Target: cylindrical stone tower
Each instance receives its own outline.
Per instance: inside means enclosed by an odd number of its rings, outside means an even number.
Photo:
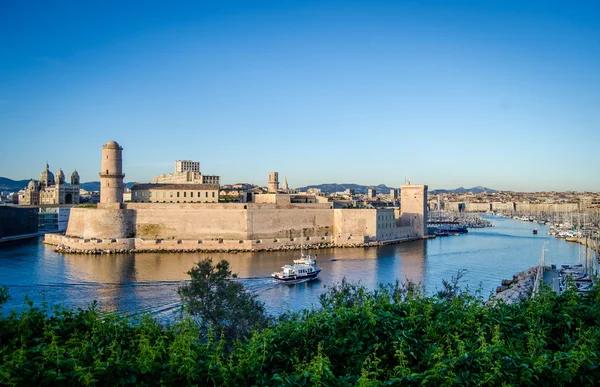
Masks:
[[[270,172],[269,175],[268,187],[268,191],[274,193],[278,191],[279,187],[278,176],[278,172]]]
[[[101,184],[100,193],[100,203],[122,203],[124,190],[123,179],[125,175],[122,172],[122,149],[116,141],[108,141],[102,148],[102,169],[99,175]]]

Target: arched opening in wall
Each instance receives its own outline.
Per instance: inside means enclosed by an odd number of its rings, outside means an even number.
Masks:
[[[73,198],[71,193],[67,193],[65,197],[65,204],[73,204]]]

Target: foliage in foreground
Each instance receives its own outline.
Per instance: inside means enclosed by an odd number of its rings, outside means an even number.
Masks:
[[[373,386],[388,384],[415,385],[591,385],[600,383],[600,292],[597,288],[584,299],[571,290],[560,296],[547,291],[534,299],[515,305],[484,306],[480,299],[468,293],[448,293],[427,297],[415,286],[401,284],[381,286],[372,293],[360,286],[343,282],[322,298],[322,309],[284,317],[270,327],[253,333],[244,341],[238,341],[230,348],[209,330],[205,338],[200,327],[190,319],[164,326],[149,318],[137,320],[98,311],[94,304],[87,310],[55,309],[50,317],[48,310],[31,305],[21,314],[12,314],[0,320],[0,385],[306,385],[350,385]]]
[[[265,328],[270,322],[264,307],[255,294],[246,291],[241,283],[230,279],[235,278],[229,267],[229,261],[223,260],[213,266],[212,259],[206,258],[196,264],[187,274],[191,276],[191,281],[177,290],[181,298],[185,313],[197,321],[204,337],[211,331],[222,337],[229,343],[237,339],[244,339],[250,335],[253,330],[259,330]]]

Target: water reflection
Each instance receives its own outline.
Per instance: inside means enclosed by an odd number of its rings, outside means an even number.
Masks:
[[[508,219],[493,217],[494,228],[470,230],[469,234],[388,246],[379,248],[335,249],[311,251],[318,254],[318,265],[323,268],[321,279],[296,285],[277,284],[272,281],[270,274],[300,255],[299,251],[228,254],[222,253],[200,254],[182,254],[66,255],[58,254],[50,247],[34,242],[5,245],[0,248],[0,284],[8,285],[13,298],[4,310],[22,307],[25,294],[35,301],[44,299],[50,303],[64,303],[70,306],[86,307],[92,300],[98,300],[103,308],[137,313],[149,312],[158,317],[172,316],[179,306],[179,298],[175,290],[190,277],[186,274],[201,258],[210,257],[215,261],[227,258],[234,273],[238,273],[245,287],[259,296],[270,312],[276,314],[319,305],[319,297],[329,287],[345,278],[373,289],[379,283],[391,283],[408,279],[416,283],[422,283],[430,293],[441,285],[442,279],[450,279],[459,269],[466,269],[465,284],[473,288],[481,287],[485,295],[489,294],[503,279],[536,264],[541,254],[542,246],[547,243],[546,261],[556,263],[574,263],[586,253],[579,246],[546,236],[546,226]],[[540,229],[538,236],[531,234],[534,226]]]

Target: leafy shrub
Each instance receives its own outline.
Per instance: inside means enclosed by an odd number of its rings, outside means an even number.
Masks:
[[[10,314],[0,320],[0,385],[272,385],[276,386],[317,385],[335,386],[422,385],[595,385],[600,383],[600,291],[597,286],[583,298],[573,288],[559,296],[544,288],[537,297],[518,304],[485,306],[482,299],[465,291],[456,292],[449,298],[444,295],[426,296],[418,286],[406,284],[381,285],[371,293],[361,286],[343,281],[322,298],[323,308],[284,316],[261,330],[244,331],[244,340],[227,341],[223,334],[229,327],[213,323],[209,327],[186,318],[171,324],[162,325],[148,317],[136,319],[100,311],[94,303],[87,310],[58,308],[36,307],[30,302],[23,312]],[[198,275],[204,273],[205,291],[224,285],[222,292],[238,294],[239,287],[228,288],[224,283],[233,283],[228,266],[197,265]]]
[[[199,262],[188,272],[192,281],[178,289],[185,311],[190,316],[196,318],[203,330],[203,335],[207,334],[209,330],[213,330],[230,342],[237,339],[245,339],[253,330],[265,328],[269,323],[263,304],[257,300],[257,296],[246,291],[241,283],[231,280],[234,276],[229,268],[229,263],[225,260],[220,261],[215,267],[209,257]]]

